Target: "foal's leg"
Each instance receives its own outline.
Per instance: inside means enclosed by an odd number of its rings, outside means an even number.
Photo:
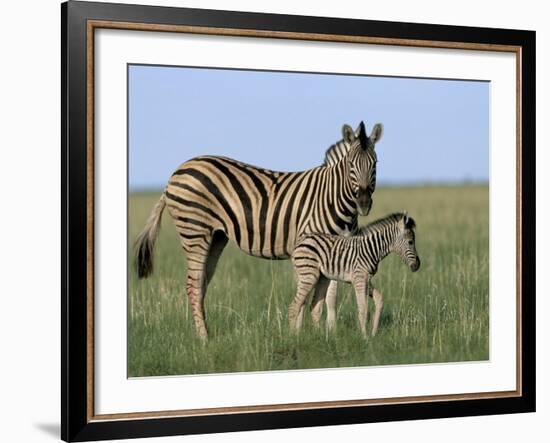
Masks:
[[[337,285],[337,281],[331,280],[329,284],[326,292],[326,296],[325,301],[327,309],[327,329],[330,331],[334,330],[336,326],[336,305]]]
[[[379,323],[381,313],[383,306],[383,297],[381,292],[371,286],[370,289],[369,294],[373,299],[375,308],[374,317],[373,315],[372,333],[371,333],[373,337],[376,335]]]
[[[307,275],[303,275],[297,274],[297,292],[292,302],[289,307],[289,319],[290,327],[297,333],[301,326],[301,318],[303,315],[303,309],[307,296],[313,287],[316,285],[319,278],[319,273],[315,272]]]
[[[320,324],[320,321],[323,309],[323,305],[329,284],[330,280],[321,275],[315,289],[314,295],[311,306],[311,314],[314,326],[319,328]]]
[[[353,283],[355,291],[358,312],[357,314],[361,333],[364,338],[367,336],[366,331],[366,322],[368,306],[368,299],[366,296],[366,290],[368,286],[367,276],[361,273],[360,273],[353,276]]]

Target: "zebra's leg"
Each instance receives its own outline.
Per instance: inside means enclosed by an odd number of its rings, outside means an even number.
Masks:
[[[368,286],[367,277],[363,274],[358,274],[353,276],[353,283],[355,291],[357,304],[358,314],[357,312],[360,330],[363,337],[365,338],[367,337],[366,328],[366,324],[368,305],[368,299],[366,296],[366,290]]]
[[[290,327],[297,333],[301,325],[300,314],[301,310],[303,315],[303,307],[306,300],[307,296],[314,286],[316,285],[319,278],[319,272],[311,273],[306,276],[302,275],[297,275],[297,292],[291,304],[290,303],[288,314]]]
[[[187,260],[188,265],[187,276],[187,281],[186,285],[188,298],[190,303],[195,326],[196,334],[202,339],[206,339],[208,334],[207,329],[204,308],[204,298],[206,286],[206,264],[208,257],[203,250],[198,253],[187,253]]]
[[[336,305],[337,285],[337,281],[333,280],[329,284],[326,293],[325,301],[327,309],[327,329],[332,332],[336,326]]]
[[[206,339],[208,334],[207,329],[204,308],[204,299],[207,283],[207,266],[213,239],[212,231],[207,229],[203,230],[197,229],[190,225],[176,225],[180,234],[180,239],[187,261],[187,267],[186,290],[194,321],[196,335],[202,339]]]
[[[326,277],[320,276],[319,280],[317,284],[311,306],[311,316],[315,327],[320,327],[320,321],[323,309],[323,305],[327,291],[328,286],[330,282]]]
[[[373,298],[375,308],[374,317],[373,315],[372,333],[371,333],[373,337],[376,335],[379,323],[381,313],[383,306],[383,297],[381,292],[376,289],[371,287],[369,295]]]
[[[214,274],[220,257],[228,241],[227,237],[224,232],[220,231],[216,231],[214,234],[207,259],[206,266],[206,273],[205,292],[212,279]]]
[[[296,320],[296,329],[297,331],[301,330],[303,323],[303,318],[304,312],[305,302],[303,303],[298,313]]]

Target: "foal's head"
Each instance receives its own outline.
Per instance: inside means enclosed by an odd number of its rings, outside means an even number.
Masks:
[[[394,251],[399,255],[404,263],[409,267],[412,272],[416,272],[420,266],[420,259],[416,251],[415,234],[416,223],[405,211],[397,222],[398,234],[394,242],[393,247]]]

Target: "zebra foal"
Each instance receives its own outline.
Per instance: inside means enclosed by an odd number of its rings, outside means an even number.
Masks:
[[[404,212],[391,214],[360,229],[359,234],[350,237],[322,234],[309,234],[302,237],[293,252],[292,260],[297,280],[297,291],[294,299],[289,308],[289,320],[291,328],[297,331],[301,328],[305,301],[310,291],[315,289],[312,305],[313,311],[326,296],[326,288],[331,280],[350,282],[354,285],[358,310],[358,320],[362,335],[366,338],[366,324],[368,307],[367,288],[375,303],[375,312],[373,320],[372,335],[376,334],[383,302],[381,294],[370,286],[370,278],[375,275],[380,261],[393,252],[398,254],[411,271],[416,272],[420,266],[420,259],[417,254],[415,243],[415,221]]]

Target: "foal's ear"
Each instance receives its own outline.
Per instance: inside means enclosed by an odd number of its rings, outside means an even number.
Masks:
[[[404,212],[403,222],[406,229],[414,229],[416,228],[416,224],[413,218],[408,215],[407,212]]]
[[[342,130],[343,139],[346,143],[351,144],[356,138],[356,136],[353,130],[349,125],[345,124],[344,123]]]
[[[376,123],[378,124],[375,124],[371,133],[369,137],[373,144],[375,144],[381,139],[383,132],[383,125],[380,123]]]

